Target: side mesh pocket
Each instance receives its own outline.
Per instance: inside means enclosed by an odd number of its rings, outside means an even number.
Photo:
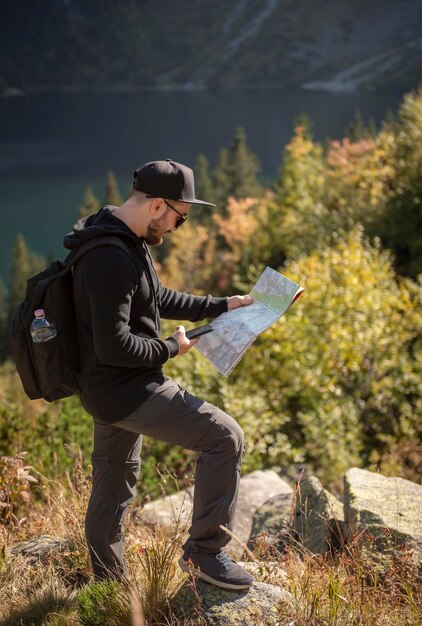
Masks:
[[[12,355],[25,392],[30,399],[38,399],[42,397],[38,378],[35,366],[33,361],[31,348],[29,346],[29,337],[22,319],[24,304],[21,304],[18,310],[12,320],[10,331],[10,343]]]

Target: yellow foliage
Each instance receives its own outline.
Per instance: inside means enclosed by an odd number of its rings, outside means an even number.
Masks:
[[[286,146],[286,150],[296,157],[303,158],[310,154],[315,149],[315,145],[313,141],[307,136],[306,129],[302,126],[296,126],[294,130],[295,132],[293,137],[290,143]]]
[[[171,237],[171,247],[160,272],[163,283],[170,288],[181,291],[189,291],[200,293],[205,289],[212,273],[212,264],[214,260],[215,239],[211,237],[205,226],[189,221]]]
[[[244,245],[248,243],[256,228],[259,208],[263,206],[256,198],[237,199],[230,196],[227,206],[227,216],[226,218],[219,214],[214,214],[213,219],[219,227],[219,231],[229,245],[238,244]]]
[[[251,430],[255,427],[263,441],[261,417],[266,415],[267,427],[273,441],[280,431],[287,436],[290,452],[284,443],[280,459],[294,459],[294,450],[305,448],[308,459],[334,476],[353,464],[359,464],[364,450],[382,446],[382,436],[389,432],[396,439],[403,437],[417,437],[421,434],[422,416],[422,350],[420,339],[422,324],[421,288],[408,280],[397,280],[388,254],[364,240],[362,227],[357,227],[345,238],[338,238],[336,245],[315,251],[307,257],[288,263],[281,271],[305,287],[305,292],[282,319],[265,332],[237,368],[234,395],[260,398],[264,389],[265,407],[249,417],[238,415],[242,422],[251,419]]]
[[[226,217],[216,214],[213,215],[213,219],[219,227],[219,233],[225,240],[230,252],[230,257],[234,262],[239,262],[247,250],[251,250],[254,245],[254,240],[257,236],[265,223],[267,218],[269,194],[262,198],[258,199],[254,198],[238,199],[232,197],[228,200]]]
[[[356,142],[352,142],[346,138],[340,141],[332,141],[327,157],[327,174],[331,201],[346,208],[347,212],[356,222],[362,220],[367,223],[369,217],[368,213],[381,206],[383,208],[391,192],[390,185],[394,175],[393,158],[394,138],[391,132],[383,131],[374,139],[362,139]]]

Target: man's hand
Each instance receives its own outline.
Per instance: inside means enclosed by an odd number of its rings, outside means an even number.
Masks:
[[[247,306],[253,303],[254,301],[253,297],[249,295],[236,295],[228,298],[228,311],[235,309],[242,306]]]
[[[185,331],[185,327],[182,325],[176,327],[176,332],[171,335],[175,337],[179,344],[179,350],[178,355],[182,355],[185,354],[199,341],[200,337],[195,338],[190,340],[186,337]]]

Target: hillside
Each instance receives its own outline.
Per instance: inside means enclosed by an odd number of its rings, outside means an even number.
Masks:
[[[329,0],[321,5],[309,0],[246,0],[180,1],[126,0],[118,3],[106,0],[87,3],[80,0],[47,0],[37,3],[23,1],[2,6],[2,31],[0,41],[0,87],[2,91],[14,88],[26,90],[59,88],[134,89],[152,88],[169,89],[298,87],[339,91],[359,89],[405,90],[416,86],[421,74],[422,23],[422,5],[416,0],[375,0],[369,3],[358,0],[341,3]]]

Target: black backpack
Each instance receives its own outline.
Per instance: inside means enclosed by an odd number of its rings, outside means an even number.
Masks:
[[[45,270],[28,279],[25,300],[18,307],[11,321],[10,335],[12,354],[25,392],[30,399],[43,398],[49,402],[76,394],[80,394],[80,380],[79,353],[77,335],[77,325],[74,306],[72,268],[79,259],[90,250],[99,246],[112,245],[121,248],[134,260],[129,248],[118,236],[98,236],[86,242],[75,252],[70,253],[64,261],[55,260]],[[30,333],[30,326],[34,318],[34,311],[40,308],[44,309],[47,320],[55,323],[58,333],[54,339],[41,343],[33,343]]]

